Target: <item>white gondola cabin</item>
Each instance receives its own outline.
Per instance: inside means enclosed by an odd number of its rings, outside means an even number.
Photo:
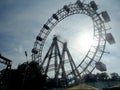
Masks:
[[[91,8],[96,11],[98,8],[95,2],[96,1],[91,1],[90,4]]]
[[[39,51],[35,49],[37,48],[33,48],[32,51],[32,53],[37,54],[38,52]]]
[[[111,33],[107,33],[106,35],[106,39],[109,44],[114,44],[115,42],[115,40]]]
[[[68,6],[67,5],[63,5],[65,6],[63,7],[65,11],[69,13],[70,10]]]
[[[43,39],[39,36],[36,37],[36,38],[38,41],[42,41]]]
[[[57,20],[59,20],[58,16],[55,14],[53,14],[52,17]]]
[[[44,26],[43,27],[48,30],[50,29],[48,25],[44,24]]]
[[[107,22],[111,21],[109,16],[107,12],[108,11],[104,11],[101,13],[103,18],[105,22]]]
[[[80,8],[84,7],[83,6],[83,3],[79,0],[77,0],[76,3],[79,7]]]
[[[99,61],[100,62],[96,62],[95,65],[96,69],[98,69],[100,71],[107,71],[106,65],[103,63]]]

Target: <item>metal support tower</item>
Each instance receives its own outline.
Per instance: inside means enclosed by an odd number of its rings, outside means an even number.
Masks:
[[[54,86],[62,86],[66,87],[72,84],[77,84],[80,78],[80,75],[78,79],[79,71],[78,72],[77,68],[71,55],[67,47],[67,43],[66,42],[64,43],[58,40],[56,36],[53,39],[53,41],[47,53],[44,58],[42,63],[41,64],[42,69],[43,67],[44,74],[45,74],[51,79],[53,80],[51,81],[54,81],[56,85]],[[63,47],[63,49],[61,49],[58,42],[62,43]],[[70,72],[73,71],[70,75],[66,75]]]
[[[72,82],[73,80],[74,84],[77,84],[81,78],[80,77],[79,71],[78,70],[72,57],[67,46],[67,42],[63,43],[63,49],[62,54],[63,66],[66,60],[65,56],[66,58],[66,55],[68,60],[67,61],[69,62],[70,66],[71,69],[69,69],[73,72],[72,73],[68,75],[68,74],[67,72],[67,77],[71,79],[70,82]],[[66,66],[66,68],[67,68],[67,67]]]

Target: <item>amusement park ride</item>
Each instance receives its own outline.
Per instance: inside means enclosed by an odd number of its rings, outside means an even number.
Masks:
[[[64,85],[66,87],[68,86],[77,84],[81,82],[81,79],[82,75],[90,73],[92,73],[95,68],[101,71],[106,71],[106,65],[101,62],[100,61],[104,53],[105,53],[106,41],[110,44],[114,44],[115,42],[115,41],[111,33],[110,32],[106,32],[111,28],[106,26],[109,21],[110,23],[110,18],[107,12],[108,11],[97,12],[98,8],[98,7],[94,0],[87,4],[78,0],[75,3],[67,5],[64,5],[62,9],[59,10],[51,16],[45,24],[44,24],[39,33],[34,44],[34,46],[32,50],[32,60],[39,62],[40,67],[41,66],[43,73],[47,75],[49,77],[46,79],[53,81],[58,85],[58,83],[63,82],[65,83],[60,85]],[[57,39],[57,37],[56,35],[53,39],[53,41],[47,53],[44,58],[43,60],[42,57],[43,48],[46,42],[46,40],[50,33],[54,28],[57,24],[66,18],[72,15],[76,15],[74,14],[83,14],[88,16],[92,19],[94,28],[93,33],[94,33],[93,36],[94,41],[96,41],[96,44],[91,45],[91,46],[87,53],[77,67],[67,47],[67,43],[65,42],[61,42],[61,41]],[[58,44],[58,42],[62,43],[63,45],[62,51],[59,50],[61,50]],[[66,58],[67,56],[67,60]],[[69,62],[69,66],[68,64]]]
[[[10,69],[12,65],[12,60],[9,59],[5,57],[0,54],[0,63],[1,63],[7,66],[6,69]]]
[[[107,42],[110,44],[114,44],[115,42],[114,38],[110,32],[106,32],[111,28],[107,26],[108,22],[110,22],[111,21],[107,11],[98,12],[98,7],[94,0],[89,3],[88,4],[79,0],[76,1],[76,2],[72,4],[64,5],[62,9],[59,10],[51,16],[45,24],[44,24],[36,38],[33,49],[32,50],[32,60],[38,62],[41,68],[43,74],[47,75],[47,82],[54,82],[56,87],[58,85],[66,87],[80,83],[83,75],[86,74],[92,73],[95,69],[95,68],[101,71],[106,71],[106,66],[100,61],[102,57],[105,52],[106,42]],[[67,46],[67,42],[63,42],[58,39],[56,35],[55,37],[54,35],[52,43],[45,56],[44,58],[43,55],[43,47],[45,46],[47,38],[57,24],[66,18],[72,15],[76,15],[74,14],[82,14],[86,15],[92,19],[93,23],[93,40],[97,43],[92,45],[91,46],[87,53],[78,65],[75,63],[69,50]],[[61,48],[59,44],[62,44],[62,50]]]

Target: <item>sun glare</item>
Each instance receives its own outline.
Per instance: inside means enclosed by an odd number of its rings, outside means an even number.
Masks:
[[[82,34],[80,36],[76,37],[76,41],[75,41],[77,44],[75,47],[79,49],[80,49],[80,51],[84,52],[88,51],[93,42],[93,36],[89,33],[86,33]]]

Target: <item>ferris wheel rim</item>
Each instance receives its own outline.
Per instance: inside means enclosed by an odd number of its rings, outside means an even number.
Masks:
[[[75,14],[82,14],[87,15],[91,17],[94,25],[94,37],[99,39],[97,39],[98,41],[97,46],[92,46],[89,50],[87,54],[82,61],[78,66],[78,68],[84,68],[83,71],[80,72],[80,74],[87,70],[87,69],[91,64],[93,62],[95,63],[96,61],[100,61],[101,58],[104,52],[106,44],[106,40],[105,37],[106,33],[106,29],[104,23],[104,22],[101,18],[99,13],[91,8],[90,8],[89,4],[87,4],[83,3],[83,5],[80,9],[80,6],[76,3],[72,4],[66,5],[61,9],[57,11],[57,12],[53,14],[53,16],[49,18],[47,22],[45,23],[40,31],[40,34],[39,32],[38,36],[43,37],[45,38],[37,38],[34,45],[33,49],[37,49],[37,45],[41,46],[40,47],[38,50],[38,54],[37,55],[33,53],[32,54],[32,60],[41,60],[42,56],[42,51],[46,40],[50,33],[53,29],[59,22],[63,20],[67,17]],[[90,59],[89,63],[87,63],[89,64],[85,66],[87,67],[83,67],[82,65],[86,59]],[[96,48],[94,53],[91,58],[90,56],[89,58],[89,53],[91,53],[91,49],[94,47]],[[94,66],[91,71],[88,70],[88,72],[91,72],[96,68]],[[97,53],[99,53],[99,57],[98,58],[96,57]],[[93,60],[96,58],[97,58],[97,60]],[[97,33],[96,35],[96,31],[98,31]],[[44,35],[44,36],[41,35],[45,34]],[[41,42],[39,41],[41,40],[42,41]],[[99,27],[97,26],[100,25]],[[40,39],[40,40],[37,40],[38,39]],[[96,19],[97,17],[97,21]],[[99,23],[101,24],[98,24]]]

